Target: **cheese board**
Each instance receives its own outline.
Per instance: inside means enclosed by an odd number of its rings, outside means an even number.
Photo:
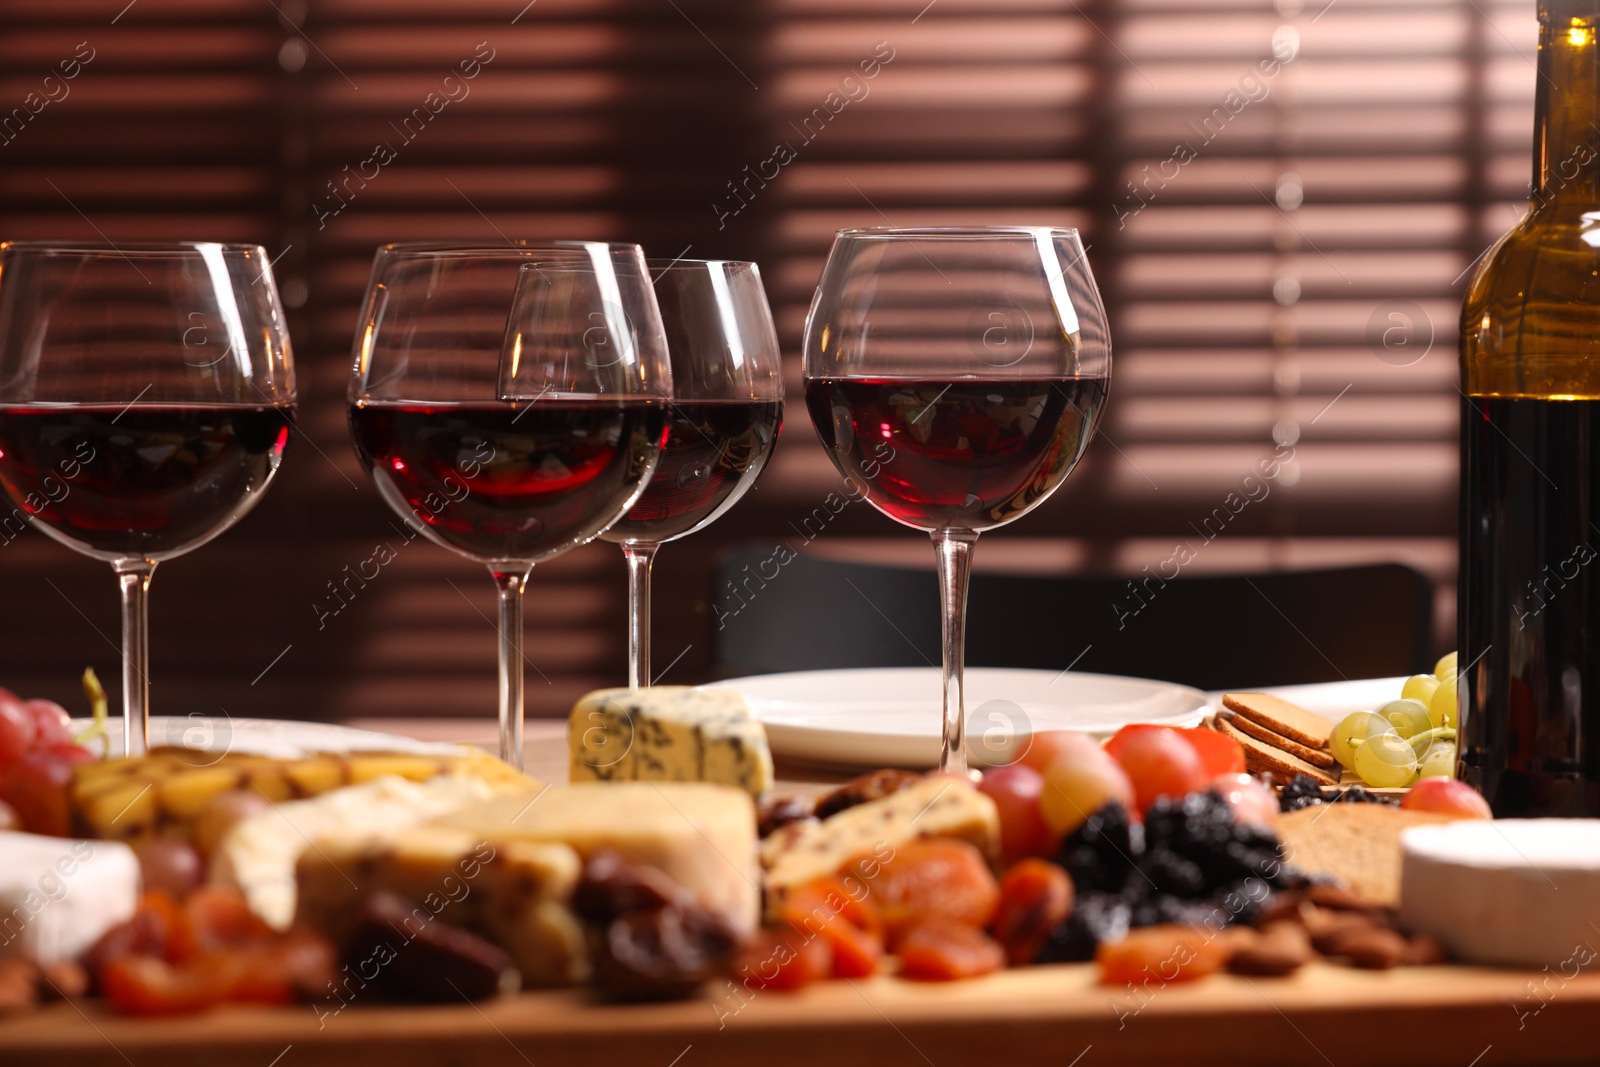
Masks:
[[[1521,919],[1497,925],[1461,954],[1510,952],[1524,967],[1439,966],[1459,922],[1428,923],[1431,899],[1474,906],[1455,863],[1433,863],[1427,899],[1407,894],[1398,863],[1415,828],[1494,831],[1478,796],[1455,782],[1435,781],[1426,804],[1336,803],[1309,778],[1279,796],[1245,773],[1246,750],[1212,727],[1133,723],[1103,742],[1081,732],[1041,733],[1021,761],[971,780],[888,769],[846,779],[772,756],[739,695],[667,687],[589,693],[566,722],[529,725],[524,776],[473,747],[472,726],[458,721],[361,723],[365,729],[243,724],[226,744],[201,736],[135,760],[75,761],[61,826],[90,840],[12,833],[34,850],[83,848],[120,871],[103,890],[62,867],[67,892],[18,910],[29,960],[5,957],[13,937],[0,931],[0,1063],[539,1064],[609,1061],[673,1064],[904,1063],[1083,1062],[1452,1064],[1589,1061],[1600,985],[1587,933],[1552,929],[1532,966],[1514,948],[1549,910],[1545,887],[1527,885]],[[1327,694],[1314,711],[1230,692],[1217,703],[1258,713],[1308,754],[1341,714],[1394,694],[1392,678]],[[1469,877],[1582,891],[1589,870],[1564,858],[1530,872],[1514,852],[1467,845]],[[39,933],[74,889],[94,926],[69,947]],[[182,881],[171,851],[204,856],[210,882]],[[1029,774],[1068,798],[1071,812],[1048,793],[1017,807]],[[28,820],[55,817],[7,785]],[[7,1003],[24,971],[39,995]],[[98,985],[67,988],[76,965]]]
[[[800,992],[649,1005],[606,1005],[575,991],[524,994],[481,1005],[362,1008],[321,1022],[309,1008],[224,1008],[200,1017],[172,1020],[127,1019],[59,1003],[33,1015],[0,1021],[0,1062],[39,1067],[210,1067],[218,1063],[287,1067],[431,1067],[469,1063],[477,1067],[589,1067],[596,1062],[687,1067],[799,1067],[823,1062],[840,1067],[881,1067],[885,1064],[990,1067],[997,1063],[1218,1065],[1349,1064],[1430,1067],[1593,1063],[1600,976],[1586,972],[1571,977],[1464,967],[1415,968],[1378,974],[1316,964],[1290,979],[1216,978],[1190,986],[1156,989],[1141,1000],[1097,984],[1092,965],[1049,965],[941,987],[886,978],[822,985]]]

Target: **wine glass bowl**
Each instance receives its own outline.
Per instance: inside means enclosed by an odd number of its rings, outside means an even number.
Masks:
[[[1042,504],[1068,477],[1088,447],[1107,398],[1111,366],[1109,333],[1101,300],[1076,230],[1041,227],[877,228],[839,231],[819,281],[804,333],[804,378],[808,411],[832,461],[876,509],[903,524],[929,532],[937,548],[942,603],[944,722],[943,770],[965,771],[961,682],[967,577],[972,546],[980,532],[1010,523]]]
[[[659,545],[697,532],[731,509],[754,485],[769,458],[782,424],[783,392],[779,344],[757,265],[751,262],[677,259],[649,261],[672,366],[674,398],[669,410],[667,437],[660,460],[643,494],[602,538],[621,545],[629,568],[629,680],[634,688],[650,685],[650,571]]]
[[[148,686],[145,597],[156,564],[191,551],[225,531],[254,507],[277,470],[290,435],[295,397],[292,352],[269,261],[260,246],[206,242],[111,245],[11,242],[0,244],[0,492],[42,532],[82,554],[113,564],[123,587],[124,712],[127,752],[138,755],[147,745]]]
[[[378,249],[357,334],[348,398],[357,454],[386,504],[431,541],[488,567],[499,590],[501,758],[520,767],[522,705],[521,598],[531,566],[592,540],[619,518],[642,492],[661,450],[671,381],[661,323],[642,253],[636,245],[569,242],[497,246],[391,245]]]

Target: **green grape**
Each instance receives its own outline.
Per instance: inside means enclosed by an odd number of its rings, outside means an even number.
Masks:
[[[1385,718],[1401,736],[1408,739],[1429,729],[1433,724],[1430,719],[1429,707],[1416,699],[1400,699],[1386,703],[1377,710],[1377,714]]]
[[[1383,716],[1371,711],[1359,711],[1346,716],[1335,728],[1330,737],[1330,751],[1344,767],[1353,769],[1355,752],[1351,741],[1363,741],[1372,736],[1394,732],[1394,725]]]
[[[1411,745],[1397,734],[1392,732],[1374,735],[1355,747],[1354,769],[1367,785],[1381,788],[1407,786],[1416,777],[1418,761]]]
[[[1440,659],[1434,667],[1434,676],[1439,682],[1454,681],[1457,673],[1458,656],[1456,652],[1451,652]]]
[[[1430,704],[1435,691],[1440,683],[1433,675],[1423,674],[1409,677],[1404,684],[1400,695],[1402,699],[1413,699],[1418,700],[1426,706]]]
[[[1419,778],[1439,777],[1452,778],[1454,774],[1457,757],[1455,744],[1447,742],[1435,742],[1427,751],[1419,762],[1418,769]]]
[[[1458,701],[1458,690],[1456,677],[1452,677],[1439,683],[1430,701],[1428,710],[1430,719],[1435,726],[1455,727],[1457,723]]]

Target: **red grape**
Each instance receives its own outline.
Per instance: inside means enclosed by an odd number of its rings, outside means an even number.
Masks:
[[[1470,818],[1492,819],[1493,815],[1489,805],[1483,796],[1466,783],[1450,778],[1432,777],[1419,780],[1401,800],[1400,807],[1404,809],[1454,814]]]
[[[1168,727],[1132,733],[1121,747],[1119,762],[1133,784],[1138,809],[1143,812],[1157,799],[1164,796],[1180,797],[1204,787],[1207,779],[1204,765],[1192,745],[1177,731]]]
[[[1098,742],[1085,733],[1069,730],[1057,730],[1031,734],[1025,743],[1026,751],[1017,759],[1018,763],[1028,766],[1043,774],[1059,756],[1069,753],[1075,754],[1084,751],[1086,746],[1100,747]]]
[[[1252,775],[1241,773],[1229,773],[1216,776],[1209,782],[1209,787],[1223,797],[1228,803],[1236,821],[1270,828],[1276,821],[1280,809],[1279,804],[1271,789]]]
[[[1134,789],[1122,767],[1091,739],[1079,734],[1087,744],[1077,746],[1077,751],[1062,750],[1046,771],[1040,805],[1047,823],[1057,834],[1064,835],[1073,832],[1105,804],[1115,801],[1133,814]]]
[[[1055,840],[1042,814],[1040,800],[1045,781],[1039,771],[1022,763],[992,769],[986,772],[978,788],[995,802],[999,815],[1003,861],[1008,865],[1021,858],[1047,855],[1054,848]]]
[[[0,695],[0,768],[10,766],[33,746],[37,732],[34,719],[23,704],[7,698],[8,694]]]
[[[29,832],[66,837],[70,831],[70,815],[68,803],[68,786],[72,776],[71,763],[60,753],[47,748],[35,747],[27,752],[0,777],[0,800],[13,808]]]
[[[34,699],[26,702],[25,706],[33,716],[37,731],[36,744],[43,746],[69,742],[71,738],[71,720],[69,714],[59,705],[51,701],[42,699]]]

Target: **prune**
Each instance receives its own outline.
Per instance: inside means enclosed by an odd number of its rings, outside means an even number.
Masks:
[[[1078,893],[1119,893],[1135,874],[1134,858],[1142,849],[1142,835],[1140,826],[1131,823],[1125,809],[1114,802],[1103,806],[1062,842],[1056,861],[1067,871]]]
[[[615,918],[600,932],[594,958],[596,983],[612,998],[627,1000],[671,999],[686,996],[709,979],[729,971],[740,939],[723,918],[703,909],[667,906],[637,911]]]
[[[629,1000],[668,999],[685,996],[711,977],[730,971],[740,938],[726,918],[697,904],[691,895],[656,868],[632,862],[612,850],[600,850],[589,858],[573,897],[574,909],[591,927],[596,986],[610,998]]]
[[[1131,909],[1128,903],[1115,894],[1097,892],[1077,893],[1072,911],[1065,922],[1059,925],[1038,955],[1038,962],[1084,962],[1092,959],[1099,943],[1119,940],[1127,934],[1131,924]]]
[[[763,839],[785,826],[813,818],[815,804],[813,798],[802,796],[783,796],[764,800],[758,806],[758,834]]]
[[[364,899],[356,926],[343,947],[343,958],[351,972],[365,974],[368,967],[377,969],[371,981],[377,992],[394,999],[441,1003],[482,1000],[518,989],[522,980],[505,951],[478,935],[436,920],[427,909],[391,893],[378,891]]]
[[[880,769],[850,780],[817,800],[814,814],[820,819],[825,819],[851,807],[888,796],[907,788],[921,779],[920,775],[907,771],[895,769]]]

